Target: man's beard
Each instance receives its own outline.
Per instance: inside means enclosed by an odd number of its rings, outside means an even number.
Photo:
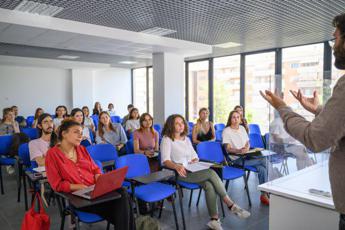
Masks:
[[[343,42],[341,42],[339,46],[334,48],[334,52],[335,60],[334,64],[337,69],[344,70],[345,68],[345,50]]]

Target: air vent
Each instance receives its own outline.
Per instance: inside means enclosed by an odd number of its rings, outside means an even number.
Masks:
[[[14,10],[35,14],[37,14],[47,16],[54,16],[63,10],[64,8],[47,4],[31,1],[23,0],[19,5],[14,8]]]
[[[176,33],[178,31],[162,28],[158,27],[155,27],[151,28],[141,31],[142,33],[154,35],[159,36],[164,36],[170,34]]]

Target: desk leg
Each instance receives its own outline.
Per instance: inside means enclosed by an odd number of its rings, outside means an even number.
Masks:
[[[178,191],[179,199],[181,214],[182,215],[183,227],[184,230],[186,229],[185,218],[183,209],[182,194],[182,188],[178,185],[177,184],[178,188],[177,186]]]
[[[21,179],[23,172],[23,170],[20,163],[18,166],[18,175],[19,179],[18,186],[17,202],[20,202],[21,190],[21,183],[22,185],[21,181]]]
[[[27,194],[26,178],[25,173],[22,175],[23,183],[24,196],[25,210],[28,210],[28,207]]]
[[[249,192],[248,181],[246,176],[246,172],[243,176],[244,181],[245,185],[245,189],[247,194],[249,205],[250,206],[252,206],[251,201],[250,193]]]

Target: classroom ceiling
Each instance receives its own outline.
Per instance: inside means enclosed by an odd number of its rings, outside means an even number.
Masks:
[[[164,37],[212,45],[232,42],[241,44],[240,46],[231,48],[213,48],[212,56],[226,55],[270,49],[278,47],[286,47],[327,41],[331,39],[333,29],[331,25],[332,20],[335,15],[345,12],[345,0],[234,0],[118,0],[32,0],[36,2],[43,3],[64,8],[61,12],[53,17],[137,32],[156,27],[177,31]],[[13,10],[22,0],[0,0],[0,8]]]

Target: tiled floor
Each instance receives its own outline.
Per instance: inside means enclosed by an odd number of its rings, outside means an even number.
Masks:
[[[240,205],[251,212],[251,217],[246,220],[241,220],[236,217],[226,210],[226,217],[221,220],[224,229],[250,229],[261,230],[268,229],[268,207],[261,205],[259,201],[260,192],[256,188],[258,182],[256,177],[254,175],[250,177],[250,182],[249,182],[252,200],[252,207],[249,208],[247,199],[244,188],[243,179],[238,179],[231,182],[227,193]],[[15,230],[20,229],[21,224],[24,213],[24,202],[17,203],[16,186],[15,176],[8,176],[4,169],[3,171],[5,191],[5,195],[0,195],[0,230]],[[204,193],[201,197],[199,207],[196,207],[197,192],[195,190],[191,209],[188,207],[189,191],[185,190],[184,193],[184,209],[186,220],[187,229],[198,229],[196,230],[208,229],[206,225],[209,219],[205,202]],[[161,219],[159,220],[163,230],[175,229],[173,214],[171,206],[169,202],[165,202]],[[59,229],[60,220],[57,206],[52,206],[45,209],[51,217],[51,229]],[[105,222],[91,225],[82,224],[81,229],[105,229]],[[180,217],[179,206],[176,201],[178,213],[178,217],[180,224],[180,229],[182,229],[182,220]],[[68,224],[65,224],[65,229],[68,229]]]

